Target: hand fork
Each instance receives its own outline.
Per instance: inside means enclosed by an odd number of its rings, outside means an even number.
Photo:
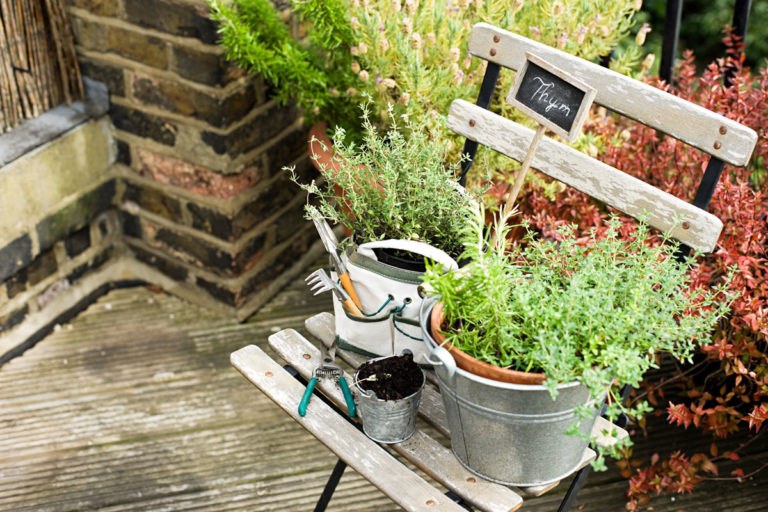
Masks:
[[[339,285],[331,279],[324,269],[318,269],[310,274],[305,280],[311,288],[315,295],[330,290],[334,292],[347,311],[356,316],[364,316],[351,299],[348,293]]]

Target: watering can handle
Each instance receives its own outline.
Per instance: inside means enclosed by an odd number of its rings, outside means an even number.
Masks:
[[[357,247],[357,253],[374,260],[377,259],[372,249],[394,249],[408,252],[420,255],[432,260],[442,265],[445,269],[452,270],[458,269],[458,264],[453,258],[443,251],[426,243],[413,240],[389,239],[364,243]]]

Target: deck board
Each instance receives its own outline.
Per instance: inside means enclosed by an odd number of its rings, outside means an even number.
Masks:
[[[228,360],[231,352],[252,343],[268,351],[267,336],[282,329],[293,328],[307,336],[303,321],[313,314],[331,309],[329,295],[313,297],[299,278],[243,325],[168,295],[145,288],[120,289],[108,293],[67,324],[61,326],[26,353],[0,367],[0,511],[91,511],[311,511],[335,460],[328,451],[235,371]],[[767,476],[765,472],[741,485],[733,482],[707,482],[689,496],[657,498],[652,503],[655,511],[720,510],[763,510]],[[358,512],[400,510],[378,490],[348,468],[328,510]],[[626,484],[614,470],[593,476],[577,502],[587,510],[622,510]],[[562,485],[545,496],[526,500],[521,510],[552,510],[564,489]],[[636,455],[653,453],[654,445],[638,436]],[[768,448],[764,446],[746,462],[765,459]],[[665,447],[687,437],[664,434]],[[708,440],[688,435],[687,439],[708,445]]]

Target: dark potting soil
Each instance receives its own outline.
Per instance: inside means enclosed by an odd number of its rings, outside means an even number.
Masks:
[[[413,360],[412,354],[406,354],[399,356],[394,356],[383,359],[369,361],[361,365],[358,370],[358,380],[360,387],[366,390],[374,391],[379,399],[390,400],[395,400],[404,398],[419,390],[423,382],[423,374],[421,369]],[[377,378],[363,381],[373,375]]]

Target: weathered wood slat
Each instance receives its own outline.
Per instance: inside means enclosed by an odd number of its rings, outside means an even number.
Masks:
[[[444,447],[423,432],[417,430],[413,437],[401,443],[391,445],[392,449],[427,474],[480,510],[490,512],[507,512],[517,509],[522,503],[522,499],[510,489],[478,478],[461,466],[450,450]],[[284,330],[269,337],[269,344],[277,353],[306,379],[311,377],[313,369],[322,363],[322,354],[316,347],[294,330]],[[320,379],[316,386],[342,410],[347,410],[341,391],[335,383],[327,379]],[[354,378],[345,372],[345,377],[350,384]]]
[[[670,233],[672,237],[692,247],[705,252],[712,251],[722,229],[722,222],[716,217],[678,198],[550,138],[545,137],[534,159],[532,167],[629,215],[639,217],[648,213],[647,222],[656,229]],[[449,128],[459,134],[476,141],[518,161],[523,160],[534,132],[524,126],[463,100],[455,100],[451,105],[448,121]]]
[[[543,44],[485,23],[479,23],[473,28],[469,44],[469,53],[517,71],[524,64],[526,52],[530,52],[598,90],[595,102],[623,115],[664,132],[733,165],[742,166],[748,163],[757,140],[757,135],[755,131],[723,116],[646,84]],[[490,53],[491,48],[495,50],[494,55]]]
[[[231,354],[232,365],[304,428],[318,439],[356,471],[389,496],[400,506],[409,511],[447,511],[464,512],[463,508],[449,499],[382,449],[320,400],[310,401],[306,417],[299,416],[297,409],[304,390],[303,386],[286,372],[261,349],[252,344]]]

